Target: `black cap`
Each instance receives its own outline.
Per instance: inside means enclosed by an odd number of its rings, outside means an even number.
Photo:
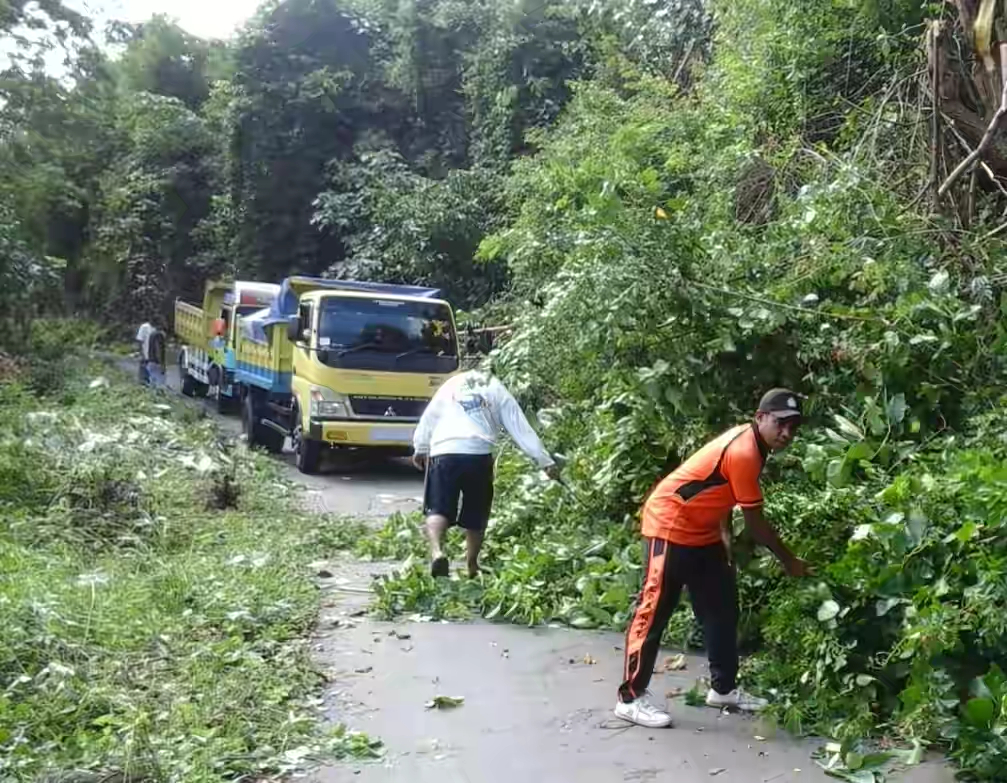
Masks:
[[[801,418],[802,414],[800,397],[792,391],[784,388],[777,388],[769,391],[762,397],[757,412],[771,413],[782,419],[797,417]]]

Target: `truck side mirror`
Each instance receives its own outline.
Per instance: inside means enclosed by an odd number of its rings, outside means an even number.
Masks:
[[[290,341],[295,344],[302,341],[303,337],[300,318],[297,319],[289,323],[287,327],[287,336]]]

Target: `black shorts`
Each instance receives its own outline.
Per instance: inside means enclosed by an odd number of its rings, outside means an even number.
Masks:
[[[429,462],[424,495],[424,510],[427,515],[439,515],[467,530],[481,531],[486,528],[490,514],[494,490],[494,464],[492,455],[449,454],[432,457]],[[461,498],[461,509],[459,514],[459,502]]]

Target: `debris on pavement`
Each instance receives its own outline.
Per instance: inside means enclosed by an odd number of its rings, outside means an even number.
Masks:
[[[666,657],[663,662],[656,667],[654,671],[658,673],[673,671],[681,671],[687,669],[687,662],[684,654],[679,654]]]
[[[438,695],[424,705],[426,709],[451,709],[461,706],[464,702],[464,697],[454,697]]]

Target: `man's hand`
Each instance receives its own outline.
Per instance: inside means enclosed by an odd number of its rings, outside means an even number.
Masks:
[[[543,469],[545,472],[549,479],[555,481],[560,481],[561,475],[560,467],[556,464],[553,464]]]
[[[783,563],[784,569],[788,576],[797,578],[804,577],[813,576],[815,572],[813,567],[803,559],[793,556]]]
[[[428,458],[426,454],[412,454],[411,461],[414,467],[419,470],[425,470],[426,468]]]

